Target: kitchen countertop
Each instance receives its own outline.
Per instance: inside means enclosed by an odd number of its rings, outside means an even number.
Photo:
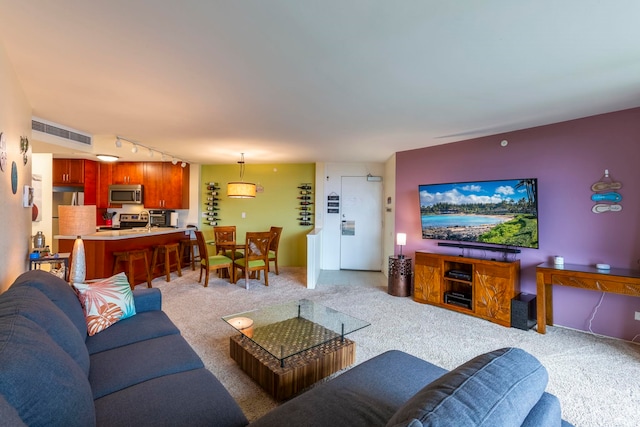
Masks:
[[[113,230],[99,231],[95,233],[87,235],[83,235],[82,239],[86,241],[93,240],[119,240],[153,236],[181,232],[188,232],[192,230],[185,228],[161,227],[151,227],[150,229],[144,228],[136,228],[124,230]],[[76,239],[77,236],[55,235],[53,239]]]

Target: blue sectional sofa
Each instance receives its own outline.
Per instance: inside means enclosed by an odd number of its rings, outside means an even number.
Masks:
[[[84,313],[72,287],[47,272],[32,271],[22,274],[0,298],[0,424],[12,426],[157,426],[170,425],[247,426],[248,420],[224,387],[208,370],[161,308],[161,295],[157,289],[134,290],[136,315],[119,321],[93,336],[88,336]],[[507,348],[480,355],[450,372],[399,350],[383,353],[288,401],[251,423],[250,427],[306,426],[311,427],[408,426],[570,426],[561,417],[560,403],[556,397],[546,392],[547,372],[537,359],[520,349]]]
[[[212,373],[204,368],[202,361],[180,334],[176,327],[161,309],[161,295],[158,289],[134,290],[136,315],[119,321],[96,335],[88,336],[84,313],[73,289],[64,281],[46,272],[30,271],[20,276],[0,298],[0,424],[14,426],[125,426],[161,425],[218,426],[246,426],[247,419],[232,397]]]
[[[572,426],[562,419],[559,399],[545,391],[547,380],[547,370],[530,354],[518,348],[505,348],[481,355],[449,372],[428,362],[400,351],[388,351],[369,360],[279,406],[251,424],[250,427],[273,427],[285,425],[312,427],[344,426],[355,427],[375,426],[400,427],[447,426],[454,427],[464,426],[509,427],[517,426],[536,427]]]

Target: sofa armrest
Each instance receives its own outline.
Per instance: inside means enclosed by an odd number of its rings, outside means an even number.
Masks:
[[[141,289],[137,289],[133,291],[135,307],[137,313],[141,312],[152,311],[160,311],[162,308],[162,300],[161,291],[156,288],[145,288]]]

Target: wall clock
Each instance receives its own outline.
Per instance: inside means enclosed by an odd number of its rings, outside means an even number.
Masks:
[[[6,168],[7,156],[6,143],[4,135],[4,133],[0,132],[0,170],[4,171]]]

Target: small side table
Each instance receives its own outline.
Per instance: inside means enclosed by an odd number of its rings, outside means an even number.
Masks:
[[[411,258],[407,258],[389,257],[388,293],[393,296],[406,297],[411,296],[412,270]]]
[[[50,255],[48,256],[42,256],[38,258],[30,259],[30,270],[40,269],[43,264],[51,264],[49,265],[58,264],[64,264],[64,280],[68,280],[69,267],[69,263],[70,253],[58,253],[57,256]]]

